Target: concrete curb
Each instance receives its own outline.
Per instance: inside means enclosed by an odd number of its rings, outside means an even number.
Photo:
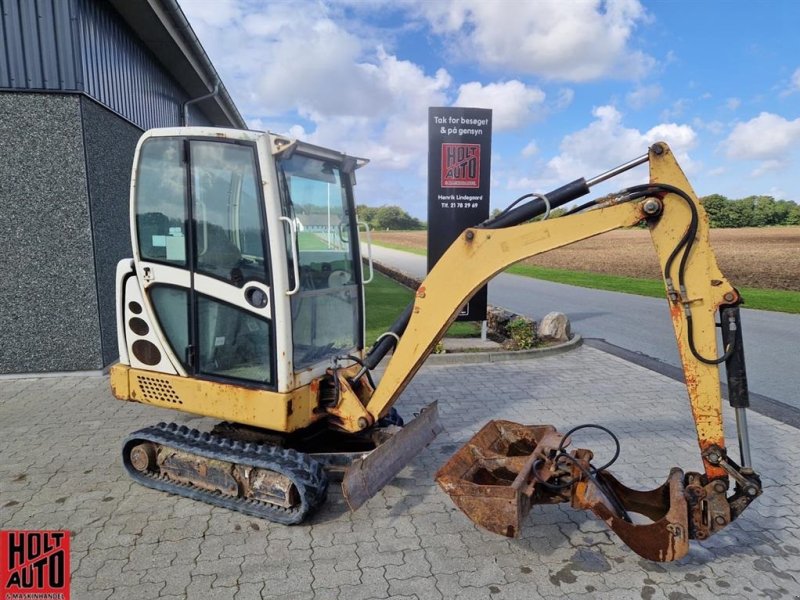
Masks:
[[[430,366],[443,365],[501,362],[516,360],[527,360],[564,353],[579,347],[583,344],[583,338],[576,333],[569,341],[552,346],[519,351],[511,351],[467,352],[440,354],[432,354],[426,359],[425,364]]]
[[[466,364],[509,361],[514,360],[525,360],[567,352],[582,345],[583,341],[580,335],[576,334],[567,342],[549,347],[520,351],[497,351],[457,352],[442,354],[430,354],[424,364],[431,365]],[[417,289],[422,284],[420,280],[392,267],[373,260],[373,265],[376,270],[393,279],[397,282],[413,290]],[[502,310],[506,310],[499,307],[493,307]]]

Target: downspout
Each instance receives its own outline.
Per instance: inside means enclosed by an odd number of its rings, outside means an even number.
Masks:
[[[209,93],[199,97],[185,101],[182,107],[182,126],[188,126],[189,116],[189,105],[197,103],[207,99],[215,97],[219,91],[220,84],[219,80],[216,80],[213,91]]]
[[[220,79],[210,60],[176,0],[159,0],[159,3],[172,20],[172,24],[184,39],[196,52],[196,56],[200,61],[206,73],[215,79],[216,83],[220,86]],[[243,129],[247,128],[245,121],[238,112],[227,90],[223,85],[218,93],[222,101],[221,107],[235,126]]]

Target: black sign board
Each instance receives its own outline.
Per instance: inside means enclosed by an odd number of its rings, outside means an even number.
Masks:
[[[492,109],[440,107],[429,107],[428,202],[428,272],[451,244],[466,228],[474,226],[488,219],[490,202],[491,134]],[[484,285],[470,300],[457,319],[463,321],[481,321],[486,319],[487,289]],[[470,266],[466,263],[463,268],[469,271]]]

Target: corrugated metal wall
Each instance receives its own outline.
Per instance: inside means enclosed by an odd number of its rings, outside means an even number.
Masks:
[[[80,9],[81,63],[85,81],[85,91],[91,96],[118,112],[144,129],[155,127],[172,126],[180,124],[182,104],[187,98],[184,92],[156,62],[151,54],[130,31],[108,4],[94,0],[77,0]]]
[[[0,0],[2,21],[0,29],[0,87],[16,89],[82,90],[83,86],[78,59],[78,21],[76,11],[76,0]]]
[[[187,99],[185,94],[105,0],[0,0],[2,19],[0,30],[0,89],[82,91],[143,129],[180,124],[182,103]],[[210,124],[207,117],[191,106],[193,124]]]

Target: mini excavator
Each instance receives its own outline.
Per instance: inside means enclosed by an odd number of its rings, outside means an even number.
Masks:
[[[420,285],[413,301],[368,352],[364,342],[364,286],[372,277],[371,258],[362,261],[353,192],[356,171],[368,161],[285,137],[263,132],[194,127],[148,130],[137,145],[132,175],[130,216],[133,257],[118,263],[116,283],[120,361],[110,371],[114,397],[221,420],[209,433],[166,422],[134,432],[123,442],[122,463],[132,478],[145,486],[285,524],[299,523],[326,500],[329,480],[340,480],[345,499],[354,511],[389,481],[441,431],[435,401],[406,425],[392,406],[472,294],[499,272],[525,258],[619,228],[647,225],[661,266],[703,464],[703,473],[672,469],[666,482],[655,490],[639,491],[624,486],[584,448],[568,449],[576,428],[564,434],[549,426],[490,421],[440,468],[436,480],[457,506],[477,524],[500,535],[519,536],[522,520],[533,504],[567,502],[597,514],[631,549],[650,560],[669,561],[686,555],[691,539],[703,540],[729,525],[761,492],[761,483],[751,464],[746,417],[748,397],[739,313],[740,295],[719,270],[709,243],[707,216],[666,143],[655,143],[644,155],[591,179],[579,179],[546,194],[529,194],[492,219],[463,231]],[[557,218],[547,219],[550,211],[588,194],[592,186],[648,162],[650,181],[579,205]],[[728,455],[724,437],[718,365],[726,364],[730,402],[735,410],[740,454],[739,464]],[[378,385],[370,373],[392,352]]]

